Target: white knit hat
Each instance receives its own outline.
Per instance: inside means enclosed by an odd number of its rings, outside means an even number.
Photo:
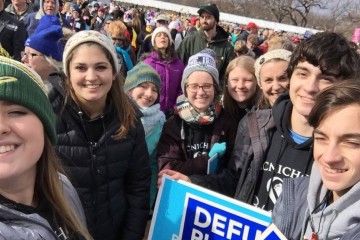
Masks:
[[[64,49],[63,58],[63,70],[66,75],[69,76],[69,69],[67,69],[68,61],[69,61],[68,57],[71,52],[78,46],[84,43],[93,42],[98,44],[108,50],[112,58],[116,72],[120,72],[120,66],[118,63],[117,56],[114,45],[113,44],[109,38],[103,34],[97,31],[91,30],[85,30],[87,31],[82,31],[78,32],[71,37],[67,42]]]
[[[267,62],[271,60],[276,59],[283,60],[289,62],[292,54],[293,53],[289,51],[284,49],[276,49],[269,51],[261,56],[256,60],[254,65],[255,69],[255,75],[257,79],[258,84],[260,87],[260,71],[263,65]]]
[[[155,38],[157,34],[162,32],[166,34],[167,34],[167,35],[169,39],[169,44],[170,46],[173,42],[169,29],[163,26],[159,26],[161,27],[158,27],[153,31],[151,39],[152,46],[155,46]]]

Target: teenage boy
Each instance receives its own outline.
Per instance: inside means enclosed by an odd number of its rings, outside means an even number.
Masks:
[[[294,51],[289,64],[288,73],[290,80],[290,92],[279,97],[272,110],[259,110],[249,113],[239,124],[235,145],[228,167],[218,174],[212,174],[204,176],[193,175],[189,177],[169,170],[160,171],[159,175],[168,174],[174,179],[183,179],[230,196],[242,201],[266,210],[272,210],[274,205],[282,190],[282,183],[284,178],[294,178],[309,175],[313,161],[312,154],[312,135],[313,129],[308,122],[308,116],[314,104],[314,100],[321,90],[335,83],[354,76],[360,73],[360,55],[356,52],[356,47],[342,36],[335,33],[324,32],[315,34],[307,40],[300,43]]]
[[[318,95],[314,106],[309,116],[309,122],[314,128],[314,162],[310,177],[291,179],[284,179],[283,191],[274,208],[272,217],[273,222],[288,239],[360,239],[360,217],[358,213],[360,206],[360,101],[360,79],[356,78],[356,83],[345,81],[335,84],[328,88]]]

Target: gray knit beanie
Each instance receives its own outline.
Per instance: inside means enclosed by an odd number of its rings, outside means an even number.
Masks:
[[[289,62],[291,57],[292,52],[289,51],[284,49],[277,49],[269,51],[268,52],[261,56],[256,60],[254,65],[255,69],[255,75],[257,79],[258,84],[260,87],[260,71],[263,65],[267,62],[271,60],[276,59],[283,60]]]
[[[217,94],[221,92],[221,88],[219,82],[219,74],[216,65],[215,57],[216,59],[216,54],[212,49],[206,48],[196,54],[191,56],[188,61],[188,63],[183,72],[181,86],[183,92],[186,96],[185,87],[185,85],[186,81],[191,74],[196,71],[201,71],[208,72],[212,77],[214,81],[216,90],[217,90]]]

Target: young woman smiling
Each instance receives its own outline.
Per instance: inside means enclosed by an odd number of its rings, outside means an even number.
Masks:
[[[159,98],[159,94],[161,86],[161,82],[160,77],[156,71],[149,65],[143,62],[140,62],[129,72],[125,82],[124,89],[128,94],[137,104],[143,115],[141,119],[145,132],[145,137],[150,158],[150,163],[152,172],[150,198],[150,203],[151,213],[154,206],[157,190],[157,186],[156,186],[158,170],[157,157],[157,147],[165,119],[165,115],[160,109]]]
[[[78,195],[68,179],[62,173],[62,167],[53,147],[57,140],[55,125],[55,117],[46,93],[45,87],[39,75],[29,68],[17,61],[0,56],[0,197],[0,239],[7,239],[88,239],[92,239],[86,228],[85,216]]]
[[[268,52],[257,59],[255,63],[255,74],[259,85],[263,93],[263,97],[258,108],[263,109],[272,108],[275,102],[279,96],[288,91],[289,87],[290,80],[287,71],[290,59],[292,53],[290,51],[283,49],[275,49]]]
[[[240,56],[231,61],[228,66],[225,73],[226,79],[225,86],[223,91],[224,95],[223,102],[224,109],[238,122],[244,117],[247,112],[253,109],[256,109],[259,101],[262,95],[261,91],[257,83],[255,75],[255,70],[254,65],[255,61],[252,57],[248,56]]]
[[[233,119],[226,113],[219,102],[221,91],[219,84],[219,76],[214,58],[215,54],[211,49],[206,49],[188,59],[189,63],[185,69],[183,74],[181,86],[184,94],[178,98],[174,116],[168,119],[164,126],[162,135],[159,142],[158,149],[158,161],[160,169],[170,169],[178,171],[184,174],[198,174],[205,175],[207,172],[207,165],[209,158],[213,156],[217,153],[220,161],[218,169],[225,167],[230,156],[234,141],[237,125]]]
[[[115,50],[109,38],[101,33],[89,30],[78,32],[69,39],[64,49],[63,62],[66,77],[62,78],[60,74],[54,74],[50,81],[54,86],[50,96],[54,111],[57,115],[57,132],[59,139],[56,149],[65,164],[66,169],[78,192],[84,208],[87,222],[90,232],[95,239],[142,239],[144,233],[149,210],[150,165],[143,128],[140,119],[140,112],[132,105],[123,88],[124,79],[119,75],[119,67]]]

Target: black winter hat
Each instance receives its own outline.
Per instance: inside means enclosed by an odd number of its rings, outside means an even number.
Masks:
[[[217,4],[209,4],[207,5],[201,5],[199,11],[198,9],[198,13],[200,16],[203,11],[207,12],[212,15],[213,15],[216,21],[219,22],[219,11],[216,5]]]

